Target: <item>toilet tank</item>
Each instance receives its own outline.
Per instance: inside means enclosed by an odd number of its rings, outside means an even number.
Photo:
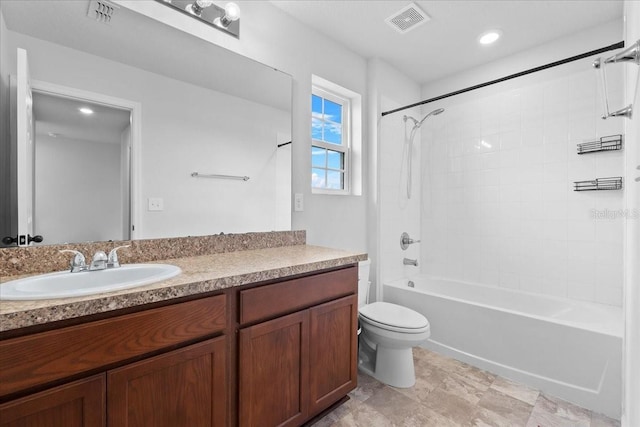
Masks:
[[[358,306],[360,307],[364,306],[367,302],[367,297],[370,283],[369,276],[371,262],[368,258],[367,260],[359,262],[358,269]]]

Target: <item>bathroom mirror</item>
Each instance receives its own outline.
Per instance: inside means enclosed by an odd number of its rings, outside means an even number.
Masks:
[[[97,2],[83,1],[12,1],[0,3],[2,99],[0,107],[3,127],[13,121],[9,76],[16,73],[16,49],[23,48],[27,53],[33,89],[35,133],[33,234],[43,234],[45,244],[86,241],[173,237],[260,231],[287,230],[291,228],[291,76],[122,7],[116,7],[108,23],[95,20],[91,12]],[[105,151],[86,149],[91,138],[77,138],[57,131],[39,104],[46,101],[49,112],[63,109],[70,101],[114,108],[127,116],[111,132],[121,136],[117,148],[109,150],[112,168],[108,169]],[[0,135],[0,154],[4,155],[0,186],[1,213],[0,237],[16,235],[17,187],[16,145],[7,128]],[[93,108],[89,130],[98,134],[99,108]],[[76,117],[59,119],[71,123],[80,119],[80,105],[68,109]],[[72,156],[52,148],[53,139],[59,146],[64,139]],[[66,167],[61,161],[73,157],[73,163]],[[84,161],[78,152],[86,150],[88,157]],[[96,146],[107,146],[103,141],[91,141]],[[49,185],[43,189],[36,186],[43,181]],[[104,203],[108,193],[114,202]],[[48,148],[39,152],[39,144]]]

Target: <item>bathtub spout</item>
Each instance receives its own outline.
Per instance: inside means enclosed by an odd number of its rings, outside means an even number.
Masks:
[[[418,262],[417,259],[412,259],[404,258],[403,260],[403,264],[406,265],[418,266]]]

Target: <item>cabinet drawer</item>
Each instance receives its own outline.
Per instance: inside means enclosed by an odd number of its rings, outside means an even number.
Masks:
[[[38,385],[61,379],[149,353],[164,348],[221,331],[226,327],[226,295],[220,295],[88,323],[7,340],[0,342],[0,397]]]
[[[350,267],[344,269],[291,280],[246,290],[240,292],[240,313],[239,320],[241,324],[245,324],[267,319],[302,309],[323,302],[343,296],[357,293],[357,267]]]

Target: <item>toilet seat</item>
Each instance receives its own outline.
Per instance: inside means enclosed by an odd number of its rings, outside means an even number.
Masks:
[[[413,334],[423,333],[429,330],[430,326],[428,320],[421,314],[406,307],[385,302],[374,302],[359,309],[361,319],[365,322],[386,330],[397,332]]]

